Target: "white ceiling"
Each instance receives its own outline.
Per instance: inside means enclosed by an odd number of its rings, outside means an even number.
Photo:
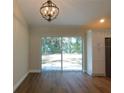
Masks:
[[[43,2],[48,1],[46,0],[17,0],[20,7],[24,16],[25,17],[27,22],[30,26],[34,26],[55,25],[64,25],[75,26],[86,25],[91,22],[96,21],[94,20],[99,19],[107,16],[108,17],[112,16],[111,15],[111,0],[51,0],[59,7],[60,11],[60,12],[57,18],[51,22],[50,23],[43,19],[40,14],[40,8]]]

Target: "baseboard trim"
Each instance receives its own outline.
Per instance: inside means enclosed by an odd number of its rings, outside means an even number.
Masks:
[[[28,76],[29,72],[28,72],[16,83],[13,87],[13,88],[14,93],[16,89],[17,89],[27,76]]]
[[[40,70],[30,70],[29,73],[40,73],[42,71]]]
[[[103,73],[91,73],[85,72],[90,76],[107,76]]]
[[[85,70],[82,71],[85,73],[87,73],[87,71]]]
[[[93,73],[92,76],[105,76],[104,72],[103,74],[101,73],[100,73]]]
[[[87,71],[84,73],[86,73],[90,76],[92,76],[92,73],[91,73]]]

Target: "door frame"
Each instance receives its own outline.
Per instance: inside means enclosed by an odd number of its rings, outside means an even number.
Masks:
[[[106,74],[106,77],[111,77],[111,37],[105,37],[104,41],[105,40],[105,74]],[[109,54],[110,55],[110,59],[109,60],[110,60],[110,63],[107,63],[109,61],[107,60],[107,55],[108,55],[107,53],[106,47],[110,47],[110,51],[109,51],[110,53]],[[106,41],[108,39],[110,40],[110,46],[107,46],[106,44],[108,43]],[[108,64],[110,65],[110,69],[108,70]],[[110,71],[109,71],[110,70]]]

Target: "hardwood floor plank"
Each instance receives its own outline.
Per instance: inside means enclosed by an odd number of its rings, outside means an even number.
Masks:
[[[16,93],[111,93],[111,79],[104,77],[94,77],[88,76],[88,75],[81,72],[59,72],[55,71],[57,72],[50,72],[34,73],[30,73],[27,77],[18,88],[15,92]]]

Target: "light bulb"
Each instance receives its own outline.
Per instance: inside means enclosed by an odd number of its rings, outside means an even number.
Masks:
[[[55,10],[55,8],[52,8],[53,13]]]
[[[104,21],[106,20],[102,19],[101,18],[100,23],[104,23]]]
[[[53,15],[53,11],[51,11],[50,14]]]
[[[45,10],[44,12],[46,16],[47,12],[47,11]]]
[[[46,7],[46,11],[50,10],[48,9],[50,8]]]

